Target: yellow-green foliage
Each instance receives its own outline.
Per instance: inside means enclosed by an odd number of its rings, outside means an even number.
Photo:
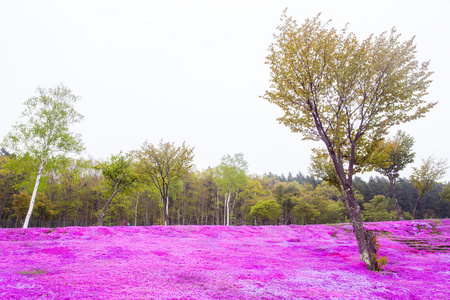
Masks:
[[[39,269],[32,269],[34,270],[24,271],[20,271],[19,274],[26,275],[30,275],[45,274],[46,272],[45,270]]]
[[[375,245],[376,251],[376,253],[373,253],[372,256],[376,263],[376,270],[378,271],[382,271],[384,267],[387,263],[388,262],[388,258],[387,255],[383,256],[379,255],[379,250],[381,247],[381,245],[378,240],[377,237],[374,237],[373,240]]]
[[[366,221],[387,221],[396,219],[396,211],[389,211],[389,201],[382,195],[376,195],[369,203],[365,204],[365,209],[364,213]]]
[[[273,199],[269,199],[271,200],[259,201],[257,202],[255,206],[252,207],[250,212],[250,216],[256,219],[257,219],[260,224],[265,224],[268,220],[269,224],[274,222],[280,217],[281,211],[281,206]]]

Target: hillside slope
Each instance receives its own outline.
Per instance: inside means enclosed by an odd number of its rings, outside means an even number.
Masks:
[[[376,230],[381,247],[380,254],[389,258],[384,271],[380,273],[368,271],[360,261],[355,239],[348,224],[296,226],[238,227],[212,226],[94,227],[73,227],[50,229],[0,229],[0,299],[7,299],[450,299],[450,220],[365,223],[366,229]]]

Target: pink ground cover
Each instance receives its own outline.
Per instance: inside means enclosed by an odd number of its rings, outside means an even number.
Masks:
[[[365,228],[376,231],[381,245],[380,255],[388,255],[388,262],[383,272],[369,272],[359,260],[356,242],[350,224],[296,226],[229,227],[221,226],[73,227],[50,229],[0,229],[0,299],[7,299],[450,299],[450,220],[414,221],[366,223]]]

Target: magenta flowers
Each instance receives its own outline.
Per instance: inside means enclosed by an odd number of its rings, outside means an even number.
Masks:
[[[450,220],[415,221],[365,223],[366,229],[375,230],[381,245],[380,254],[389,258],[383,272],[370,272],[360,262],[356,243],[349,224],[296,226],[238,227],[211,226],[93,227],[74,227],[50,229],[0,229],[0,299],[7,299],[450,299]]]

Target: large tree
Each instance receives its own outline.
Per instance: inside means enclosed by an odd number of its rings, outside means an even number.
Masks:
[[[436,160],[432,155],[425,160],[422,161],[422,165],[418,168],[413,167],[412,173],[410,177],[411,181],[417,189],[419,194],[413,212],[413,220],[415,217],[416,211],[420,204],[420,200],[422,199],[426,192],[430,190],[436,185],[437,181],[441,180],[445,175],[448,167],[447,162],[445,159]]]
[[[380,142],[391,126],[416,119],[422,116],[437,103],[426,104],[423,98],[430,83],[428,67],[428,63],[419,64],[415,57],[415,46],[412,39],[403,42],[393,29],[390,34],[383,33],[376,37],[371,36],[361,41],[346,29],[339,31],[320,21],[319,16],[307,20],[301,26],[284,12],[282,19],[284,22],[270,47],[266,62],[271,68],[271,86],[263,98],[281,107],[285,115],[277,119],[295,132],[301,133],[305,139],[323,142],[330,157],[345,194],[351,222],[359,248],[360,258],[371,271],[379,269],[375,255],[376,251],[372,234],[364,229],[359,206],[355,200],[352,184],[353,176],[356,170],[366,168]]]
[[[404,132],[399,130],[393,139],[387,139],[382,142],[381,148],[386,149],[389,154],[387,159],[376,166],[376,171],[385,176],[388,177],[390,184],[394,201],[396,205],[398,219],[403,221],[403,216],[401,208],[397,200],[396,193],[396,186],[395,188],[396,181],[399,176],[399,172],[404,169],[406,165],[413,162],[415,154],[412,150],[412,146],[414,145],[414,139]]]
[[[118,193],[123,192],[131,188],[133,184],[137,182],[137,177],[133,169],[132,161],[132,157],[129,155],[121,153],[117,155],[113,155],[106,161],[98,163],[95,168],[101,171],[110,192],[110,196],[99,213],[98,222],[98,226],[103,226],[103,218],[105,214],[108,207],[111,203],[114,198]]]
[[[6,136],[1,147],[12,150],[17,156],[30,155],[34,160],[37,173],[33,192],[23,228],[27,228],[31,217],[38,188],[41,177],[46,170],[56,167],[61,167],[67,160],[67,154],[72,153],[79,153],[84,149],[81,139],[81,135],[70,132],[70,126],[81,121],[84,117],[74,109],[74,105],[79,98],[72,94],[71,90],[65,87],[61,84],[54,88],[47,89],[37,88],[37,96],[31,98],[23,104],[27,107],[22,113],[23,122],[19,122],[13,126],[13,130]]]
[[[194,155],[193,154],[193,149],[183,143],[182,145],[177,147],[172,143],[167,142],[165,143],[161,140],[158,146],[145,142],[140,150],[135,151],[134,155],[137,161],[136,168],[138,176],[143,181],[151,182],[158,190],[163,201],[164,217],[165,225],[169,225],[169,187],[173,184],[181,180],[186,173],[191,169]]]

